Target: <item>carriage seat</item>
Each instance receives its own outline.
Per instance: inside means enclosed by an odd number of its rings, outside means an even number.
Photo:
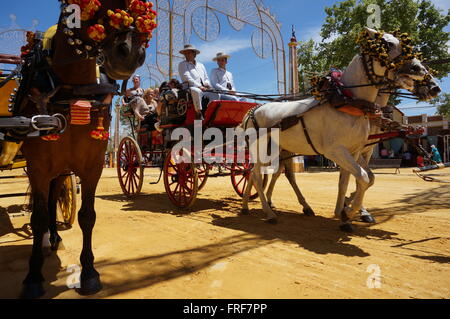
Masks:
[[[231,128],[239,125],[244,117],[247,113],[251,109],[257,106],[259,104],[247,102],[229,101],[213,101],[209,103],[205,113],[203,124],[204,127],[227,127]]]

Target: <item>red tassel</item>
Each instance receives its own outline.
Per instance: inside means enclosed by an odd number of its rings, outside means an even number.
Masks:
[[[97,140],[106,141],[109,139],[109,132],[106,131],[103,126],[103,122],[104,118],[103,117],[99,117],[98,120],[98,125],[96,129],[96,130],[91,131],[91,133],[90,134],[92,138]]]
[[[49,134],[51,135],[41,137],[42,140],[47,141],[57,141],[59,140],[61,136],[58,134]]]

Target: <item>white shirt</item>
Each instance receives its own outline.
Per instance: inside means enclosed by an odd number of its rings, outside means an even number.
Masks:
[[[183,82],[188,82],[190,87],[194,87],[198,88],[202,86],[211,86],[205,67],[202,63],[198,62],[196,64],[186,61],[184,61],[179,64],[179,74]]]
[[[236,90],[233,78],[232,73],[224,69],[220,68],[216,68],[212,70],[211,75],[211,80],[213,88],[214,88],[218,90],[228,91],[236,91]],[[231,90],[230,90],[226,84],[230,83],[232,88]]]

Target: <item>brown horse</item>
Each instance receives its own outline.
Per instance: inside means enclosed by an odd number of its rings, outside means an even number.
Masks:
[[[71,171],[81,178],[82,205],[77,217],[83,234],[83,244],[80,258],[82,269],[80,280],[81,287],[77,291],[83,295],[96,294],[102,287],[99,274],[94,267],[94,256],[92,250],[92,233],[96,218],[94,202],[97,185],[102,173],[107,140],[98,140],[91,137],[91,132],[97,128],[99,117],[104,117],[104,130],[109,131],[111,117],[110,110],[113,94],[104,94],[97,82],[96,57],[102,56],[103,64],[102,71],[109,77],[108,81],[128,79],[144,61],[146,42],[135,28],[127,28],[119,31],[108,24],[107,11],[128,8],[130,0],[101,0],[101,7],[95,15],[95,22],[83,20],[80,29],[68,30],[65,7],[69,1],[62,1],[62,11],[52,46],[52,61],[51,68],[59,82],[59,89],[47,105],[49,114],[62,113],[69,119],[69,105],[64,105],[63,101],[100,99],[98,106],[92,108],[90,125],[69,125],[57,141],[46,141],[40,138],[30,138],[25,141],[22,149],[28,164],[28,173],[32,190],[33,206],[31,220],[33,236],[33,244],[28,273],[23,283],[21,298],[37,298],[44,295],[42,269],[44,259],[42,249],[43,235],[50,229],[52,246],[57,248],[57,242],[61,240],[56,231],[56,200],[60,191],[64,175]],[[104,18],[107,38],[96,43],[89,38],[87,28],[96,22]],[[36,104],[29,99],[21,111],[26,117],[36,113]],[[34,87],[30,87],[30,93],[41,92]],[[86,90],[81,94],[79,88]]]

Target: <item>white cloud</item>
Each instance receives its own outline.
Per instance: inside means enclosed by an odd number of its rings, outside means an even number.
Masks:
[[[319,25],[319,27],[309,28],[299,32],[301,40],[308,41],[311,39],[312,39],[316,42],[320,42],[322,38],[321,38],[320,34],[321,28]]]
[[[450,10],[450,1],[448,0],[431,0],[431,1],[434,5],[440,9],[447,11],[449,8]]]
[[[232,54],[246,49],[251,48],[251,42],[247,39],[232,39],[228,37],[211,43],[204,43],[197,47],[202,52],[196,59],[202,63],[211,62],[214,57],[215,57],[217,53],[222,52],[228,54]]]
[[[318,27],[311,27],[304,30],[305,31],[300,30],[299,34],[300,36],[300,40],[307,41],[311,39],[313,39],[315,43],[319,43],[323,40],[320,34],[321,32],[321,26],[316,26]],[[331,42],[336,39],[339,35],[334,34],[329,38],[324,41],[327,42]]]

